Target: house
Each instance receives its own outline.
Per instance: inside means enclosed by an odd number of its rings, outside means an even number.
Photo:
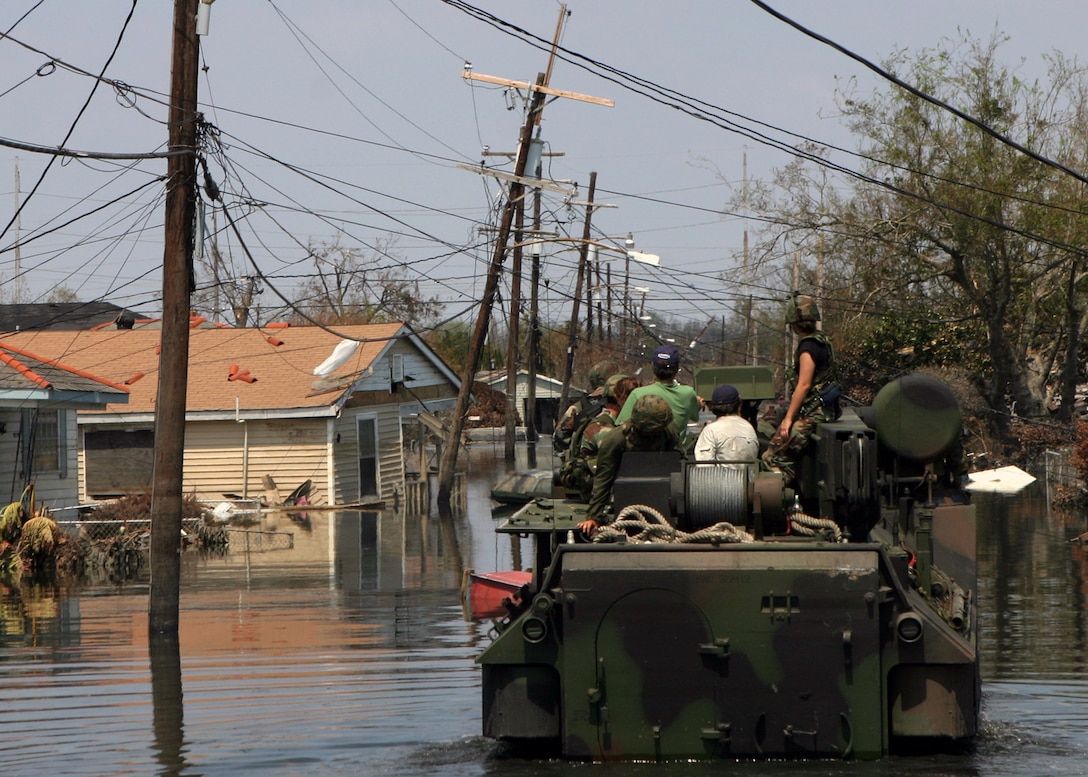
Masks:
[[[16,500],[27,483],[35,483],[35,499],[52,509],[74,506],[80,502],[79,482],[77,476],[77,410],[101,410],[108,406],[122,407],[128,402],[128,389],[91,374],[0,341],[0,503],[6,504]]]
[[[54,303],[12,303],[0,304],[0,334],[23,331],[37,331],[49,329],[72,330],[89,329],[113,325],[120,320],[133,322],[147,319],[142,314],[127,310],[111,303],[100,301],[86,302]]]
[[[230,493],[253,499],[263,494],[266,475],[286,492],[309,480],[322,503],[337,505],[389,499],[404,492],[406,429],[409,437],[419,428],[418,413],[453,408],[460,382],[446,364],[404,323],[339,326],[332,330],[319,327],[195,328],[190,330],[183,482],[184,491],[212,501]],[[89,500],[146,490],[151,486],[160,329],[138,328],[71,332],[48,331],[13,334],[9,340],[19,347],[57,355],[68,363],[91,371],[129,389],[129,404],[110,404],[103,410],[78,413],[80,495]]]
[[[562,392],[562,381],[538,373],[535,377],[535,388],[536,406],[535,425],[538,432],[544,434],[552,434],[559,414],[559,404]],[[515,384],[515,403],[523,425],[528,415],[528,399],[529,373],[525,370],[519,370],[516,375]],[[477,373],[475,380],[494,390],[507,393],[507,370],[492,370]],[[573,399],[581,395],[581,390],[571,386],[569,394]]]

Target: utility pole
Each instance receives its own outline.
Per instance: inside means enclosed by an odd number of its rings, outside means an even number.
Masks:
[[[519,179],[524,175],[537,113],[542,110],[545,93],[542,89],[535,89],[526,120],[521,132],[514,175],[496,239],[494,252],[486,280],[476,325],[470,344],[465,370],[451,422],[451,430],[439,467],[438,503],[441,509],[449,510],[456,463],[472,390],[473,381],[491,319],[492,308],[516,208],[523,196],[524,187]],[[537,86],[542,86],[545,77],[542,72],[537,78]]]
[[[170,103],[168,113],[169,150],[176,153],[168,158],[163,273],[163,311],[154,440],[154,463],[151,513],[149,633],[177,633],[179,622],[179,610],[183,464],[189,335],[189,322],[195,207],[198,72],[199,68],[199,41],[195,27],[199,0],[175,0],[174,9]]]
[[[504,449],[505,461],[511,465],[515,460],[517,402],[517,365],[521,290],[522,248],[524,221],[524,195],[516,203],[513,255],[512,259],[506,368],[506,429]]]
[[[462,73],[463,78],[528,90],[533,94],[529,109],[520,135],[514,174],[505,178],[510,181],[509,193],[496,238],[495,248],[485,285],[476,326],[470,344],[464,375],[453,414],[448,442],[439,465],[438,502],[440,511],[448,512],[458,454],[472,390],[472,384],[489,324],[496,291],[513,220],[515,206],[523,197],[526,184],[533,187],[554,188],[551,184],[538,180],[526,182],[524,178],[534,130],[539,124],[546,94],[612,107],[615,101],[552,88],[549,84],[563,18],[567,14],[565,3],[560,10],[560,19],[546,72],[538,74],[535,85],[472,72],[468,63]]]
[[[577,338],[579,311],[579,304],[582,291],[581,287],[583,275],[588,277],[587,259],[591,233],[591,224],[596,184],[597,171],[592,171],[590,175],[583,234],[579,255],[579,269],[577,274],[576,289],[572,299],[572,315],[569,333],[565,367],[559,407],[559,414],[560,418],[569,406],[569,393],[572,377],[575,350],[577,346]]]
[[[527,351],[528,372],[527,409],[526,430],[528,467],[532,469],[537,467],[536,448],[538,433],[536,425],[536,391],[537,363],[539,351],[539,293],[541,245],[539,241],[541,226],[541,192],[538,187],[534,192],[534,201],[533,228],[537,241],[532,244],[531,253],[532,258],[529,343]]]

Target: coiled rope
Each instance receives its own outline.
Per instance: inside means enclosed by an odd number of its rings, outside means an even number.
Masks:
[[[620,540],[635,543],[702,543],[713,544],[754,542],[752,535],[730,523],[725,521],[691,532],[686,532],[671,525],[659,511],[646,505],[630,505],[622,510],[611,523],[600,527],[594,537],[593,542],[614,542]]]
[[[832,520],[809,515],[799,511],[795,511],[789,514],[791,533],[804,536],[816,536],[823,532],[829,532],[836,542],[843,542],[844,540],[841,530],[837,523]]]

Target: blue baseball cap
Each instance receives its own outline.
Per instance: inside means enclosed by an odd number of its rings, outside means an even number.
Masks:
[[[652,362],[654,366],[663,367],[671,369],[678,369],[680,364],[680,353],[673,345],[661,345],[656,350],[653,357]]]
[[[728,405],[737,402],[740,398],[739,391],[733,386],[726,383],[715,388],[711,400],[711,404],[716,405]]]

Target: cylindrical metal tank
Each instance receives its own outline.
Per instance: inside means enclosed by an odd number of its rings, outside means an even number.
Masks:
[[[941,456],[958,440],[962,425],[962,414],[955,396],[947,385],[934,377],[918,374],[909,374],[896,379],[884,386],[875,397],[872,407],[872,423],[882,444],[899,456],[918,461],[929,461]]]

